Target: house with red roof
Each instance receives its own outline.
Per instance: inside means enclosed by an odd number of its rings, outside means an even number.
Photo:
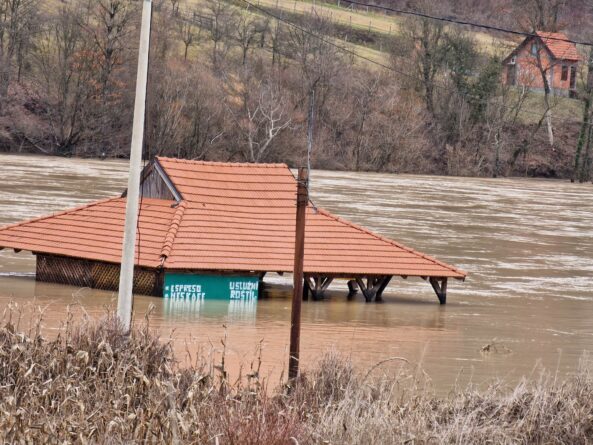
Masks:
[[[230,297],[252,295],[267,273],[292,273],[294,257],[297,181],[286,164],[216,163],[157,157],[142,173],[141,192],[133,292],[169,298],[203,298],[208,292],[216,293],[223,287],[230,291]],[[466,279],[464,271],[351,223],[309,203],[306,215],[304,270],[306,293],[319,298],[333,280],[348,280],[348,289],[361,290],[366,300],[380,300],[383,291],[393,277],[420,277],[431,284],[441,303],[445,303],[448,279]],[[0,228],[0,248],[29,251],[37,256],[36,278],[40,281],[117,291],[118,286],[125,216],[126,196],[125,192],[119,196]]]
[[[581,58],[574,43],[570,42],[565,33],[537,32],[534,36],[529,36],[519,45],[503,61],[503,81],[506,85],[522,87],[537,91],[545,91],[544,76],[552,94],[572,97],[576,95],[576,85],[578,66]]]

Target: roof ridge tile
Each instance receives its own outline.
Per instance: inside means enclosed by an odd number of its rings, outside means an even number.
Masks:
[[[210,166],[222,166],[239,167],[272,168],[289,168],[286,163],[255,163],[245,162],[241,163],[235,162],[221,162],[209,161],[191,160],[158,156],[155,158],[161,161],[172,162],[176,163],[185,164],[201,165]]]
[[[176,211],[171,220],[170,227],[165,237],[163,245],[161,252],[161,266],[163,266],[165,262],[170,255],[173,248],[173,245],[187,206],[187,201],[183,200],[178,204]]]

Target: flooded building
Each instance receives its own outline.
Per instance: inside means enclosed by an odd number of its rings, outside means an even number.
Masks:
[[[184,299],[202,299],[208,296],[235,299],[257,298],[258,285],[267,273],[291,273],[293,269],[297,181],[286,164],[248,164],[203,162],[157,157],[142,173],[141,197],[136,248],[136,269],[133,291],[143,294]],[[361,289],[366,301],[378,300],[393,277],[420,277],[431,284],[441,303],[445,303],[448,278],[464,280],[465,272],[342,219],[309,203],[306,216],[305,253],[304,265],[306,294],[319,299],[333,280],[344,279],[351,293]],[[125,192],[120,196],[95,202],[70,210],[10,225],[0,229],[0,247],[29,251],[36,255],[36,279],[42,281],[112,290],[118,288],[126,200]]]

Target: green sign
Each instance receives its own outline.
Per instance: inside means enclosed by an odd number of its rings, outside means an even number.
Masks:
[[[249,300],[254,300],[258,298],[259,284],[259,278],[251,276],[228,276],[173,273],[166,273],[164,285],[164,298],[198,301],[208,299]]]

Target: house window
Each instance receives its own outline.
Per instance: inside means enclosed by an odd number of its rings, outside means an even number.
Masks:
[[[562,81],[564,81],[568,80],[568,66],[566,65],[562,65],[561,78]]]
[[[531,54],[534,56],[536,56],[538,52],[538,47],[537,43],[533,42],[531,46]]]

